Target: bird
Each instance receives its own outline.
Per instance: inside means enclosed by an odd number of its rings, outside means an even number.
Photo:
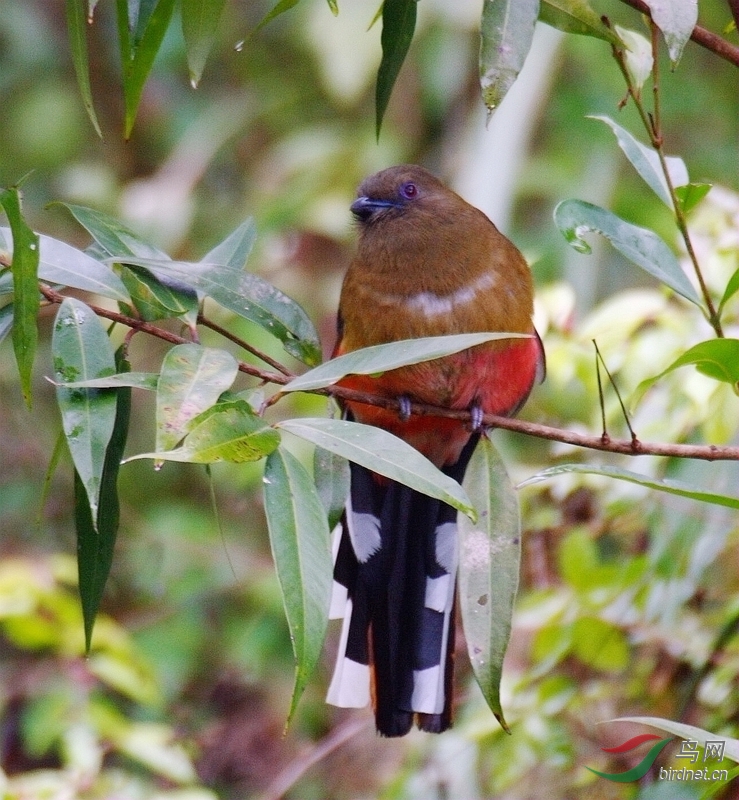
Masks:
[[[544,346],[533,326],[533,289],[531,272],[524,257],[483,212],[468,203],[422,166],[406,164],[387,168],[363,180],[351,208],[358,230],[357,247],[341,286],[334,357],[370,346],[421,337],[480,332],[510,332],[529,336],[490,341],[455,354],[373,375],[347,375],[338,385],[398,401],[399,411],[350,399],[341,403],[345,418],[381,428],[405,440],[449,476],[460,482],[482,431],[483,414],[513,415],[522,407],[535,383],[544,378]],[[349,499],[334,538],[334,581],[330,617],[343,618],[338,653],[326,700],[339,707],[363,707],[372,702],[378,734],[388,737],[405,736],[414,725],[425,732],[441,733],[452,725],[457,549],[456,509],[351,462]],[[470,412],[469,422],[443,417],[409,414],[413,402]]]

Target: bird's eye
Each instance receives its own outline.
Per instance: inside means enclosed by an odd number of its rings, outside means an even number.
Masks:
[[[400,192],[403,197],[410,200],[416,197],[418,193],[418,190],[416,184],[412,182],[405,182],[400,188]]]

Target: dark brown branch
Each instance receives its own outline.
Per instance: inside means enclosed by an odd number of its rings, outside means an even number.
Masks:
[[[700,26],[696,26],[691,35],[691,40],[712,52],[719,57],[739,67],[739,49],[728,42],[720,36]],[[643,0],[622,0],[622,2],[646,15],[651,17],[650,10]],[[739,0],[728,0],[736,20],[735,10],[739,5]]]
[[[601,451],[633,456],[640,455],[665,456],[713,461],[724,460],[739,460],[739,447],[642,442],[637,439],[614,439],[606,435],[587,435],[527,421],[486,414],[483,419],[484,426],[504,429],[543,439]],[[190,343],[188,339],[141,320],[91,304],[91,309],[99,316],[175,344]],[[398,400],[361,392],[338,386],[333,386],[314,392],[320,394],[400,411]],[[466,410],[455,410],[414,403],[410,407],[412,414],[449,418],[469,422],[472,414]],[[284,386],[292,379],[293,375],[265,371],[239,361],[239,371],[269,383]],[[50,303],[59,304],[65,297],[45,285],[40,286],[41,293]]]
[[[198,318],[198,322],[212,330],[248,352],[249,352],[286,376],[293,377],[288,369],[267,354],[236,336],[226,329],[199,313]]]
[[[191,340],[166,330],[143,320],[97,306],[91,304],[90,307],[98,316],[126,326],[138,332],[146,333],[173,344],[180,344],[191,343]],[[244,362],[238,361],[239,371],[267,382],[285,384],[294,376],[274,373],[260,369]],[[40,284],[40,292],[50,303],[60,304],[66,297],[58,293],[47,286]]]
[[[483,417],[483,425],[508,430],[527,435],[590,449],[632,456],[645,455],[698,459],[710,461],[727,460],[739,460],[739,447],[642,442],[637,439],[615,439],[608,436],[588,435],[522,420],[488,414]],[[335,386],[324,392],[343,399],[375,405],[398,411],[401,406],[397,400],[380,397]],[[411,403],[411,414],[427,415],[455,419],[466,422],[470,421],[470,411],[445,409],[422,404]]]

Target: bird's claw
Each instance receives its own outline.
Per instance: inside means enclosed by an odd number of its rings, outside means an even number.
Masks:
[[[484,412],[481,406],[477,405],[473,405],[470,409],[470,418],[469,427],[472,433],[479,433],[483,427],[483,422]]]
[[[403,396],[398,397],[398,405],[399,403],[398,415],[401,422],[407,422],[411,416],[411,401],[407,396],[403,395]]]

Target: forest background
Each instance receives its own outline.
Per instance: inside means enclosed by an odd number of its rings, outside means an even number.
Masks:
[[[115,557],[87,659],[77,589],[72,474],[68,458],[47,472],[60,431],[50,347],[54,308],[42,312],[31,410],[23,403],[9,335],[0,344],[0,788],[8,798],[382,798],[536,798],[544,785],[550,797],[680,799],[733,795],[731,785],[657,781],[657,766],[682,766],[674,744],[639,783],[608,782],[585,768],[617,773],[635,766],[646,751],[611,757],[601,751],[647,729],[642,725],[604,722],[622,716],[649,716],[695,725],[717,737],[739,737],[739,640],[736,635],[739,534],[736,509],[597,475],[572,472],[519,489],[524,533],[520,586],[500,697],[512,735],[503,732],[483,700],[460,650],[457,725],[441,738],[415,734],[399,742],[377,739],[368,713],[334,710],[323,703],[337,637],[336,629],[284,735],[294,675],[293,652],[265,524],[261,464],[214,464],[212,484],[202,465],[133,461],[120,471],[121,519]],[[588,256],[570,247],[552,218],[557,203],[574,197],[609,209],[627,221],[658,232],[691,271],[671,211],[629,164],[603,116],[649,143],[609,42],[539,25],[523,72],[487,126],[478,73],[480,2],[419,2],[415,36],[376,137],[375,78],[381,57],[380,22],[369,28],[377,9],[359,1],[305,0],[258,28],[271,5],[227,1],[198,88],[192,87],[178,14],[167,29],[127,139],[113,4],[100,2],[88,36],[92,98],[103,137],[97,135],[79,95],[63,2],[0,2],[0,185],[11,188],[22,179],[23,213],[32,229],[84,249],[91,237],[58,201],[103,211],[177,259],[197,261],[252,216],[258,236],[247,267],[302,304],[330,353],[340,284],[354,237],[348,207],[362,178],[386,165],[424,163],[485,212],[526,253],[537,283],[537,323],[548,355],[548,378],[527,404],[524,419],[599,436],[603,426],[593,339],[624,399],[713,332],[702,315],[597,237]],[[723,297],[724,336],[737,338],[739,295],[724,294],[739,266],[738,67],[690,41],[675,70],[659,40],[660,128],[667,154],[682,156],[693,181],[714,187],[688,214],[691,239],[713,298]],[[736,446],[739,415],[731,380],[718,380],[687,365],[668,374],[636,403],[629,419],[640,440]],[[497,431],[493,438],[515,483],[563,462],[636,471],[657,481],[666,477],[721,496],[737,496],[738,463],[592,453],[531,437]],[[135,392],[127,455],[154,450],[154,407],[149,393]],[[700,25],[736,43],[730,6],[720,0],[700,0]],[[650,28],[629,3],[593,0],[597,14],[650,38]],[[137,370],[158,372],[166,343],[137,333],[129,351]],[[276,357],[285,355],[262,330],[220,309],[213,318]],[[618,397],[602,371],[606,428],[612,437],[629,437]],[[327,399],[301,393],[278,407],[280,415],[326,416]]]

